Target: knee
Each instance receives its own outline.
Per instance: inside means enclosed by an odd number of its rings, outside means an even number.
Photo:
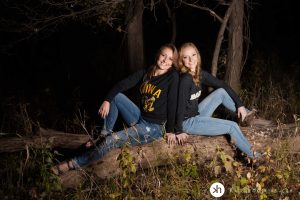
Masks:
[[[215,90],[216,93],[220,95],[224,95],[227,94],[226,90],[222,88],[217,88],[219,89]]]
[[[231,128],[232,132],[238,132],[240,130],[239,125],[235,122],[232,121],[231,124]]]
[[[236,122],[232,122],[234,127],[237,129],[239,129],[239,126]]]
[[[127,97],[122,93],[118,93],[113,99],[112,101],[114,101],[114,103],[117,103],[121,101],[125,98]]]
[[[114,98],[114,100],[118,100],[124,98],[126,96],[122,93],[118,93]]]

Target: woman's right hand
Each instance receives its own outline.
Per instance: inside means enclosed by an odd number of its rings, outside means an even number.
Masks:
[[[243,106],[242,106],[238,108],[238,118],[241,118],[242,123],[247,115],[247,112],[245,107]]]
[[[105,119],[108,114],[110,109],[110,102],[106,101],[104,101],[100,107],[98,111],[98,113],[101,117],[101,118]]]
[[[176,135],[173,133],[166,133],[167,144],[168,143],[170,145],[176,144],[177,143],[176,139]]]
[[[186,133],[181,133],[177,135],[176,136],[176,137],[178,141],[179,144],[182,145],[186,142],[188,138],[188,134]]]

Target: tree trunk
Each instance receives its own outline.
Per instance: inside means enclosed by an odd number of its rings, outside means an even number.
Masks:
[[[239,93],[240,89],[240,79],[242,66],[243,52],[243,29],[244,7],[244,0],[233,0],[233,8],[232,13],[230,18],[229,31],[228,57],[228,62],[225,77],[225,81],[232,87],[235,92]]]
[[[144,7],[143,0],[136,0],[131,2],[132,4],[132,17],[129,19],[127,27],[127,35],[128,57],[128,62],[130,71],[136,71],[144,67],[144,52],[143,31],[143,15]]]
[[[172,26],[171,29],[171,39],[170,43],[175,44],[177,33],[177,29],[176,16],[175,9],[170,9],[169,5],[168,4],[167,0],[164,0],[162,1],[167,11],[168,16],[171,21]]]
[[[14,152],[24,150],[28,147],[37,148],[58,148],[71,149],[75,149],[79,148],[82,144],[86,143],[90,138],[90,136],[86,134],[78,134],[66,133],[54,130],[48,130],[41,128],[39,132],[33,136],[23,137],[0,137],[0,153],[9,152]]]
[[[174,10],[173,9],[171,17],[172,25],[172,30],[171,43],[174,44],[175,44],[177,35],[177,27],[176,18],[176,14]]]
[[[216,150],[219,145],[226,154],[233,156],[236,152],[226,137],[222,136],[211,137],[203,136],[190,136],[186,144],[182,146],[178,145],[173,145],[169,146],[163,138],[152,143],[141,146],[128,147],[129,152],[134,158],[138,169],[160,166],[169,164],[176,158],[182,156],[184,152],[188,151],[192,154],[197,156],[198,161],[203,161],[211,159],[216,156]],[[65,133],[53,130],[46,130],[42,129],[37,135],[32,137],[0,137],[0,152],[10,152],[23,150],[29,147],[40,148],[64,148],[75,149],[79,147],[89,139],[89,135]],[[298,129],[294,124],[277,127],[277,126],[265,128],[254,128],[250,127],[242,128],[242,131],[257,150],[265,151],[268,145],[272,149],[277,149],[282,143],[289,153],[300,154],[300,138]],[[120,174],[119,162],[117,159],[120,153],[120,149],[114,149],[106,155],[100,160],[80,170],[73,170],[65,174],[60,176],[61,183],[66,187],[75,187],[85,181],[87,177],[94,176],[105,178],[114,176]]]
[[[2,136],[5,135],[12,135],[8,134],[1,133],[0,142],[0,153],[5,153],[20,151],[25,150],[27,146],[34,148],[46,148],[53,149],[57,148],[70,149],[76,149],[86,143],[91,137],[87,134],[81,134],[67,133],[50,129],[45,129],[41,128],[34,136],[23,136],[25,137],[17,136]],[[259,143],[264,142],[264,137],[280,138],[284,138],[288,134],[293,134],[296,136],[299,131],[297,127],[293,124],[288,124],[280,127],[275,126],[271,127],[269,126],[265,128],[245,127],[240,127],[242,131],[246,136],[250,136],[250,140],[254,140]],[[203,139],[203,144],[207,145],[211,145],[208,138],[215,138],[220,143],[225,142],[219,137],[207,137],[198,136],[193,137],[191,136],[188,143],[192,143],[199,140],[196,138],[201,138],[201,142]],[[263,133],[262,138],[259,136],[258,131]],[[267,145],[273,145],[272,143]],[[300,150],[300,144],[299,147]]]
[[[234,0],[230,5],[226,12],[221,24],[221,26],[219,30],[218,34],[214,51],[212,62],[211,70],[211,74],[216,77],[217,73],[218,63],[219,55],[220,51],[224,36],[224,32],[225,32],[230,15],[231,15],[234,4]]]
[[[182,146],[178,145],[168,145],[164,139],[161,139],[152,143],[137,147],[128,147],[129,153],[134,157],[134,161],[138,169],[145,169],[153,167],[167,165],[179,160],[184,160],[183,157],[184,153],[188,151],[191,155],[197,155],[197,162],[202,162],[213,159],[217,154],[217,147],[220,147],[225,154],[232,156],[236,153],[233,147],[224,136],[209,137],[205,136],[190,136],[186,144]],[[122,171],[119,166],[118,157],[122,150],[119,149],[115,149],[110,152],[101,160],[79,170],[72,170],[60,176],[60,180],[63,186],[67,188],[73,188],[94,176],[103,179],[112,177],[121,173]],[[296,134],[298,133],[295,127],[286,132],[288,137],[278,136],[284,132],[280,129],[275,128],[278,132],[277,137],[274,129],[270,130],[259,129],[261,130],[249,129],[243,129],[255,149],[265,152],[267,147],[271,147],[271,150],[284,146],[289,153],[294,154],[300,154],[300,136]]]

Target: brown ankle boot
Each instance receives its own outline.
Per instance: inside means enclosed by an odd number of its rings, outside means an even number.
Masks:
[[[241,124],[241,126],[246,126],[263,127],[267,127],[276,125],[270,120],[267,120],[262,118],[257,115],[257,111],[258,112],[256,109],[252,109],[246,116],[244,120]]]
[[[258,118],[254,118],[246,123],[248,123],[248,126],[262,127],[266,127],[275,126],[275,123],[270,120],[262,119],[264,118],[256,117]]]
[[[251,121],[255,118],[257,114],[257,110],[255,109],[253,109],[249,112],[248,112],[244,120],[242,122],[241,117],[239,121],[240,126],[245,127],[250,126]]]

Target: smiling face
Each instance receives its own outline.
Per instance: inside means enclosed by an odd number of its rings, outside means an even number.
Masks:
[[[169,48],[164,48],[164,50],[163,48],[158,56],[156,64],[157,66],[157,68],[160,72],[159,74],[165,73],[167,71],[172,67],[173,59],[173,50]]]
[[[181,48],[180,56],[182,60],[182,63],[185,67],[190,69],[192,71],[190,72],[195,72],[199,61],[199,56],[197,51],[191,46],[187,46],[182,49]]]

